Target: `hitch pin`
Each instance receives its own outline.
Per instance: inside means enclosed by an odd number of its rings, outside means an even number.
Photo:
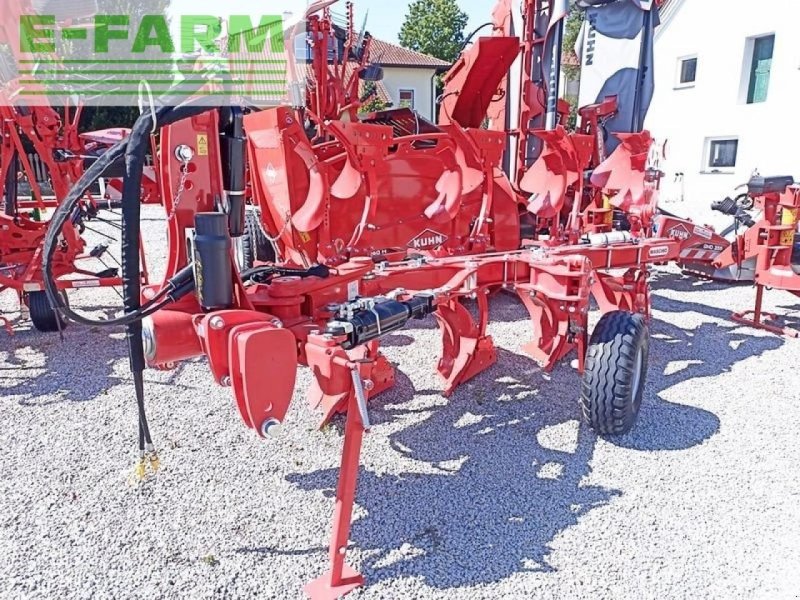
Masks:
[[[358,367],[354,368],[351,368],[351,376],[356,396],[357,403],[361,420],[365,430],[369,430],[371,427],[367,410],[367,402],[363,382]]]

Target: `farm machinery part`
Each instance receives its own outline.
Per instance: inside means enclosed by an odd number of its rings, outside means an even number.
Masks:
[[[683,221],[666,215],[661,218],[658,228],[661,234],[675,239],[681,242],[680,263],[688,272],[717,278],[721,274],[727,278],[741,270],[744,265],[750,265],[756,290],[755,308],[751,311],[734,313],[732,317],[735,321],[774,333],[791,337],[800,337],[800,331],[780,324],[776,315],[762,311],[764,289],[784,290],[800,297],[800,188],[791,176],[764,177],[756,175],[746,184],[747,192],[736,197],[713,202],[712,209],[734,218],[736,234],[732,241],[721,237],[708,227],[686,227]],[[750,211],[759,212],[759,219],[754,218]],[[746,229],[738,234],[739,227]]]
[[[646,75],[626,86],[616,85],[618,73],[606,63],[607,85],[601,86],[596,97],[584,94],[591,102],[579,109],[580,127],[572,134],[565,130],[571,107],[559,97],[562,33],[567,3],[528,0],[522,4],[522,39],[512,35],[516,17],[508,0],[499,0],[492,15],[493,35],[479,38],[459,59],[446,76],[439,123],[455,123],[467,128],[479,128],[488,114],[490,130],[508,133],[503,168],[514,183],[514,189],[526,199],[520,207],[523,235],[552,245],[577,243],[587,235],[629,230],[634,237],[651,237],[661,172],[649,161],[655,143],[648,132],[642,129],[643,118],[630,119],[629,114],[644,115],[647,105]],[[652,13],[658,12],[655,3],[625,3],[611,7],[619,22],[641,24],[636,41],[641,50],[636,56],[640,72],[647,72],[648,36],[652,36]],[[602,7],[589,8],[602,16]],[[589,15],[589,22],[596,23],[596,15]]]
[[[117,130],[77,134],[77,127],[82,109],[64,107],[64,121],[59,111],[43,106],[22,107],[9,105],[1,106],[3,144],[1,150],[0,179],[3,183],[3,210],[0,216],[0,291],[13,290],[28,309],[34,325],[39,331],[59,331],[65,324],[52,309],[46,297],[42,280],[42,247],[49,223],[44,212],[57,206],[80,176],[87,164],[91,164],[110,147],[109,136],[123,138],[125,133]],[[64,294],[67,290],[121,285],[122,280],[109,252],[109,244],[114,238],[106,232],[99,232],[103,240],[90,249],[82,235],[86,230],[96,231],[90,223],[94,222],[114,226],[101,211],[119,207],[118,203],[101,199],[87,192],[72,212],[69,221],[64,227],[54,259],[53,271]],[[24,138],[31,143],[44,167],[55,195],[48,199],[38,184],[34,167],[25,152]],[[18,195],[19,183],[24,177],[31,187],[31,197],[27,201]],[[112,165],[104,175],[112,174],[118,165]],[[85,144],[82,135],[93,140]],[[146,268],[141,275],[146,279]]]
[[[158,464],[145,414],[142,372],[147,364],[165,368],[192,357],[206,356],[215,381],[231,388],[243,421],[261,437],[273,435],[286,417],[298,365],[307,365],[315,376],[307,397],[326,423],[338,413],[345,413],[344,443],[330,551],[330,570],[305,588],[313,598],[337,598],[363,583],[363,578],[345,563],[363,433],[370,429],[369,400],[394,384],[394,368],[380,351],[381,338],[417,318],[435,315],[443,343],[437,366],[445,396],[495,363],[497,353],[488,331],[490,291],[502,288],[516,294],[529,312],[533,337],[524,349],[548,371],[574,351],[582,382],[580,394],[582,415],[600,434],[619,435],[632,428],[642,400],[648,358],[648,265],[678,258],[677,241],[644,235],[645,227],[628,231],[594,230],[552,243],[536,230],[532,240],[522,240],[519,207],[529,204],[501,169],[508,134],[453,122],[435,125],[406,109],[378,112],[353,121],[341,110],[338,118],[319,119],[310,108],[278,107],[247,114],[236,107],[211,110],[188,103],[141,116],[128,139],[119,142],[87,170],[56,213],[45,243],[45,283],[49,299],[74,321],[90,322],[63,304],[51,273],[58,232],[93,176],[124,154],[126,171],[123,188],[125,315],[104,323],[126,326],[139,415],[140,471]],[[167,217],[169,256],[166,279],[160,286],[141,286],[137,249],[142,171],[149,131],[160,126],[159,180]],[[261,210],[262,226],[276,247],[276,260],[240,270],[233,247],[247,233],[244,197],[248,167],[254,201]],[[588,326],[589,303],[593,295],[604,313],[591,335]],[[463,304],[474,300],[477,319]],[[196,152],[197,139],[204,139],[205,152]],[[612,277],[615,267],[626,273]]]
[[[52,308],[44,291],[42,268],[43,243],[49,224],[45,212],[59,205],[79,179],[86,168],[113,145],[129,133],[123,128],[80,133],[79,126],[83,110],[82,104],[55,109],[44,102],[29,106],[19,99],[18,92],[30,84],[19,71],[2,57],[3,84],[0,90],[0,180],[3,200],[0,212],[0,291],[13,290],[28,309],[34,325],[39,331],[58,331],[66,324]],[[116,266],[109,265],[108,241],[113,241],[113,237],[101,231],[102,241],[89,250],[82,234],[88,229],[94,231],[89,221],[115,226],[99,212],[119,205],[109,197],[103,198],[86,191],[65,224],[53,257],[52,270],[63,296],[71,289],[119,286],[122,281]],[[10,2],[0,23],[0,37],[13,52],[22,51],[19,41],[20,14],[34,14],[29,3],[23,0]],[[109,179],[110,189],[122,174],[121,163],[110,164],[101,177]],[[157,200],[157,191],[152,182],[144,185],[143,200]],[[23,197],[19,191],[21,181],[26,181],[30,189],[30,197]],[[24,59],[31,56],[21,53],[17,58]],[[147,280],[146,267],[140,276]],[[12,331],[4,318],[7,331]]]
[[[173,149],[191,144],[201,130],[209,135],[209,155],[191,158],[191,190],[173,213],[173,196],[165,192],[165,207],[170,215],[170,267],[167,284],[141,289],[141,306],[127,287],[128,315],[117,322],[143,327],[144,348],[132,352],[134,370],[140,374],[144,357],[152,365],[167,366],[191,357],[205,355],[216,382],[231,387],[243,420],[261,436],[271,435],[283,421],[291,398],[297,364],[309,365],[316,378],[308,392],[309,404],[322,410],[323,424],[342,411],[346,414],[345,435],[329,571],[305,589],[314,598],[337,597],[361,583],[361,578],[344,563],[363,432],[369,429],[368,400],[394,383],[394,369],[380,352],[380,338],[413,319],[435,314],[443,340],[438,366],[446,395],[496,362],[496,351],[488,331],[488,292],[501,286],[518,294],[531,315],[533,339],[524,349],[547,369],[575,350],[584,380],[581,390],[582,413],[600,433],[619,434],[631,428],[641,401],[647,360],[647,327],[643,315],[634,313],[647,303],[646,280],[640,277],[607,301],[621,308],[607,313],[589,337],[588,311],[596,264],[644,264],[678,252],[675,241],[643,240],[621,244],[597,244],[590,247],[534,247],[466,256],[421,256],[389,261],[372,256],[355,256],[334,264],[261,264],[239,273],[233,256],[230,232],[238,220],[218,211],[214,198],[226,193],[226,171],[242,172],[243,164],[220,164],[220,147],[227,120],[213,111],[191,116],[161,129],[162,172],[166,175],[182,167]],[[149,434],[143,412],[140,418],[143,457],[153,459]],[[135,195],[125,199],[126,220],[139,204]],[[479,315],[475,320],[462,301],[474,297]],[[247,130],[249,144],[263,134],[251,126]],[[133,143],[150,124],[134,127]],[[48,286],[52,301],[59,302],[54,287]]]

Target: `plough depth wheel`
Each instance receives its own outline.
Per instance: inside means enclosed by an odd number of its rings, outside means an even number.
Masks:
[[[635,422],[641,403],[646,375],[649,349],[649,333],[645,318],[641,315],[623,311],[614,311],[603,316],[593,331],[588,349],[581,391],[581,405],[584,418],[595,431],[602,435],[620,435],[629,431]]]
[[[45,291],[34,291],[26,294],[26,301],[29,311],[31,320],[35,328],[41,332],[56,332],[66,327],[67,323],[52,307]],[[67,295],[62,293],[63,298],[65,303],[68,303]]]
[[[275,258],[275,253],[264,230],[260,220],[260,213],[257,208],[248,206],[245,213],[245,224],[244,235],[236,240],[236,260],[239,267],[242,271],[252,268],[257,261],[264,262],[273,262]]]

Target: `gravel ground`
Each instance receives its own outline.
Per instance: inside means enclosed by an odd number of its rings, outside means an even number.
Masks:
[[[375,427],[365,442],[349,562],[366,575],[370,584],[352,597],[448,599],[545,598],[800,598],[800,482],[798,478],[800,411],[800,343],[737,327],[728,318],[729,310],[751,305],[753,289],[695,282],[667,269],[655,275],[650,375],[639,421],[633,433],[612,442],[599,439],[578,422],[577,377],[567,364],[547,376],[519,352],[527,331],[524,310],[508,297],[496,298],[490,330],[500,350],[500,362],[445,401],[433,371],[439,336],[430,321],[389,337],[384,352],[399,365],[398,385],[370,405]],[[342,434],[340,424],[320,433],[303,397],[310,373],[303,369],[282,437],[267,443],[249,432],[237,416],[228,391],[215,386],[203,362],[187,363],[174,372],[147,372],[151,424],[164,469],[138,488],[127,483],[135,457],[135,410],[121,335],[100,329],[68,328],[64,340],[34,332],[5,294],[0,309],[14,319],[19,331],[13,339],[0,330],[0,444],[4,450],[0,500],[0,596],[10,598],[301,598],[300,586],[323,571]],[[800,301],[787,293],[768,293],[768,305],[800,321]],[[115,300],[109,290],[72,300],[91,311]],[[157,209],[148,209],[145,230],[153,248],[163,227]],[[151,252],[154,270],[163,269],[163,257]]]

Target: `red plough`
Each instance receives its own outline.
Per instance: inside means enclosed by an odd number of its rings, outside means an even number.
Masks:
[[[151,366],[166,367],[191,357],[206,356],[215,381],[231,388],[243,422],[263,438],[275,433],[287,413],[298,365],[308,365],[315,379],[307,394],[310,406],[321,410],[323,423],[344,412],[346,423],[328,570],[305,588],[312,598],[337,598],[363,583],[363,577],[345,563],[362,437],[370,429],[369,402],[394,384],[394,368],[380,352],[380,339],[414,319],[435,315],[443,341],[436,366],[445,396],[495,363],[498,355],[489,332],[489,295],[499,288],[516,294],[529,312],[532,337],[523,349],[547,370],[574,353],[582,379],[580,399],[582,415],[599,434],[618,435],[632,428],[642,400],[648,350],[648,266],[678,258],[679,242],[649,235],[659,178],[645,164],[651,138],[646,133],[620,134],[623,144],[606,158],[597,129],[569,135],[558,124],[564,115],[560,102],[534,107],[533,80],[526,81],[522,127],[488,131],[480,127],[509,67],[521,51],[530,78],[534,52],[541,62],[545,45],[537,38],[558,20],[550,3],[526,3],[526,40],[500,35],[480,39],[448,81],[439,125],[405,108],[353,118],[358,105],[357,88],[347,83],[341,61],[357,56],[356,74],[368,77],[368,35],[357,50],[329,60],[328,35],[341,40],[344,48],[355,48],[351,12],[348,30],[337,32],[324,5],[311,8],[309,17],[315,79],[336,88],[334,93],[309,85],[305,106],[284,106],[246,113],[239,109],[197,110],[185,117],[182,107],[162,111],[158,173],[168,222],[169,260],[165,283],[138,291],[138,282],[127,269],[127,322],[142,327],[144,356]],[[259,236],[273,245],[273,259],[244,266],[236,261],[234,246],[257,244]],[[148,442],[136,348],[131,347],[142,435]],[[152,124],[148,113],[134,127],[132,143],[141,151]],[[591,334],[587,318],[592,295],[605,313]],[[244,210],[247,172],[257,213]],[[481,52],[498,52],[505,67],[494,69]],[[611,101],[588,109],[599,118],[616,105]],[[123,198],[123,210],[138,209],[139,197]],[[527,151],[537,134],[544,143],[535,156]],[[502,169],[509,156],[515,162],[513,178]],[[463,305],[466,299],[475,300],[476,317]],[[195,151],[198,138],[208,141],[202,153]],[[134,168],[145,157],[127,155]],[[515,137],[526,150],[509,149]],[[529,122],[547,116],[538,129]],[[142,458],[153,449],[141,444]],[[58,301],[52,283],[47,292]]]

